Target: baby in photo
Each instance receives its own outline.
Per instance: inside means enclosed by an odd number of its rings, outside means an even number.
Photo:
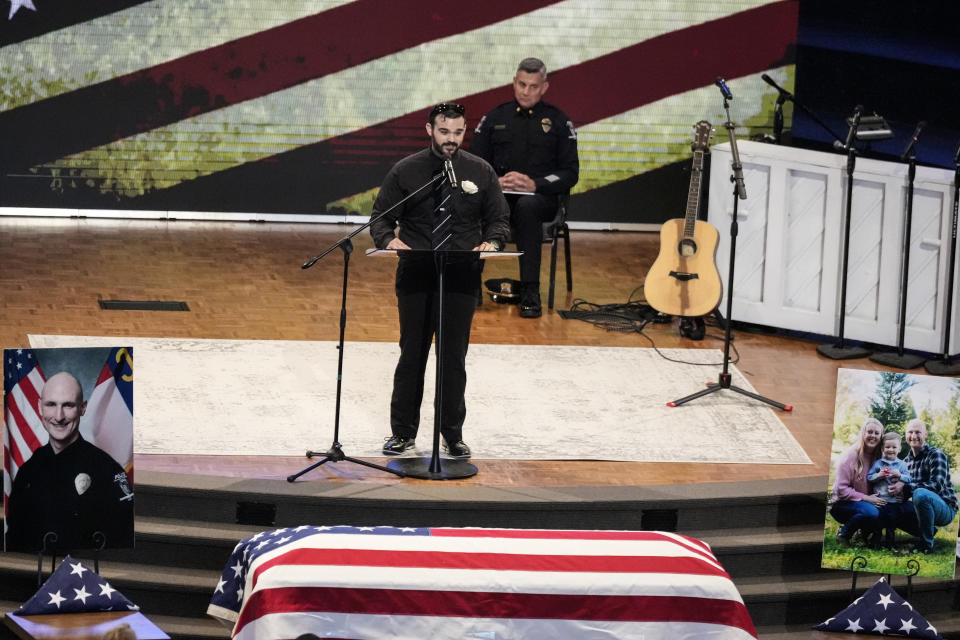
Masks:
[[[912,505],[905,503],[902,495],[889,493],[889,486],[900,482],[909,483],[910,477],[906,463],[897,457],[901,449],[901,436],[895,432],[888,432],[883,435],[881,443],[882,457],[874,463],[868,473],[867,478],[872,493],[884,499],[887,503],[879,508],[879,521],[881,528],[885,530],[884,542],[886,547],[892,547],[895,540],[896,523],[904,509],[912,509]],[[870,547],[880,548],[880,532],[877,531],[870,536]]]

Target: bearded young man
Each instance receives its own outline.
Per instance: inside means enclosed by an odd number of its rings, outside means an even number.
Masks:
[[[398,455],[414,446],[419,425],[426,364],[438,320],[437,263],[435,251],[451,250],[475,253],[450,253],[444,270],[443,381],[441,432],[445,450],[455,458],[468,459],[472,453],[463,440],[462,429],[466,413],[464,394],[466,382],[465,360],[481,277],[479,251],[499,251],[508,236],[508,208],[493,169],[483,159],[460,149],[467,126],[463,106],[443,103],[431,109],[426,127],[431,146],[399,161],[386,176],[373,207],[374,217],[414,193],[403,205],[371,224],[370,231],[376,246],[382,249],[415,250],[419,253],[400,252],[396,276],[396,290],[400,329],[400,356],[395,372],[390,415],[392,433],[382,449],[385,455]],[[416,191],[442,173],[448,160],[458,181],[455,189],[446,178],[436,179],[430,187]]]

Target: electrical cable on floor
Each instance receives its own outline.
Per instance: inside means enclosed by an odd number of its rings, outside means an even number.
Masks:
[[[712,363],[689,362],[669,357],[662,352],[651,337],[644,332],[645,327],[652,322],[659,324],[670,322],[670,317],[657,311],[646,302],[645,298],[633,299],[642,290],[643,284],[632,291],[626,302],[601,305],[578,298],[574,300],[569,310],[558,310],[558,314],[565,319],[575,319],[587,322],[605,330],[626,333],[639,333],[646,339],[661,358],[671,362],[701,366],[722,366],[724,362]],[[735,355],[730,360],[730,364],[736,364],[741,357],[732,341],[730,346]],[[723,341],[726,337],[706,334],[705,337]],[[717,326],[714,322],[711,326]]]

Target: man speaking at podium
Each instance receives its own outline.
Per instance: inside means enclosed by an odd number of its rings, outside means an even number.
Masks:
[[[400,356],[395,372],[390,415],[392,433],[382,449],[385,455],[398,455],[414,446],[419,424],[426,364],[438,318],[437,269],[433,251],[498,251],[507,239],[509,211],[494,171],[484,160],[461,149],[466,127],[465,113],[462,105],[441,103],[431,109],[426,127],[431,146],[399,161],[385,176],[371,214],[375,217],[441,174],[445,174],[393,211],[371,224],[370,232],[378,249],[412,249],[423,253],[399,254],[396,283],[400,330]],[[445,287],[443,329],[443,387],[441,431],[445,451],[455,458],[469,458],[471,454],[461,435],[466,411],[464,397],[466,381],[465,362],[473,316],[480,285],[480,263],[477,255],[451,253],[448,257],[444,278]]]

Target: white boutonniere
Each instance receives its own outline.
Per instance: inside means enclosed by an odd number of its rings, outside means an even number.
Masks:
[[[471,181],[467,180],[463,180],[461,183],[461,187],[464,192],[468,194],[474,194],[478,192],[478,188],[476,184]]]

